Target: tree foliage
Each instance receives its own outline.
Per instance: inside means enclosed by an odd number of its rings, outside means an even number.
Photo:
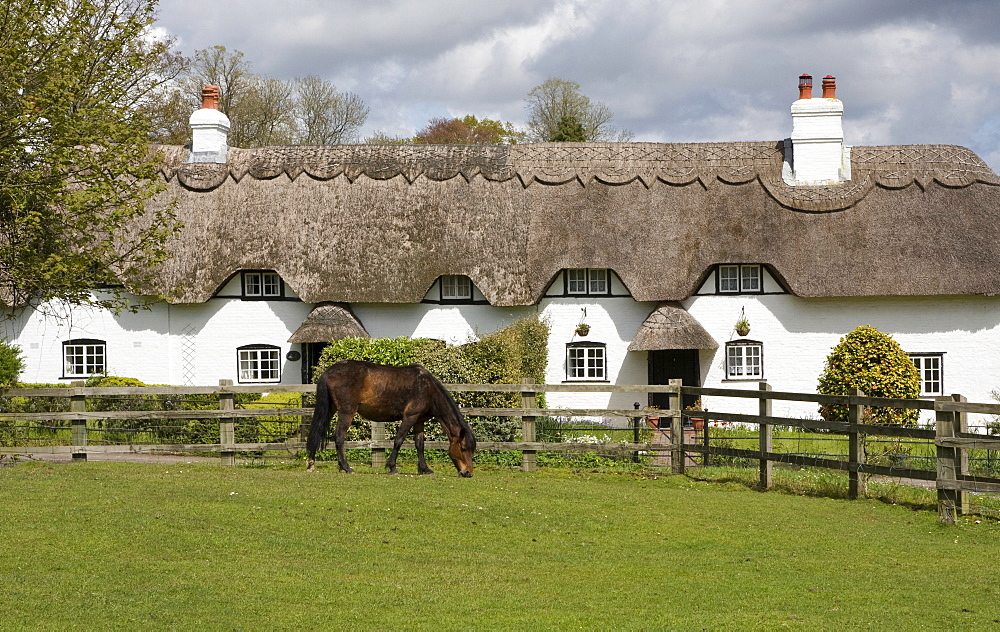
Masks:
[[[583,126],[574,116],[568,115],[562,117],[559,121],[556,132],[550,140],[553,142],[586,142],[586,135]]]
[[[20,347],[8,343],[0,339],[0,388],[13,386],[19,379],[20,375],[24,368],[24,363]]]
[[[461,144],[484,145],[513,144],[523,141],[525,134],[516,129],[513,124],[487,118],[479,119],[475,116],[470,114],[462,118],[437,118],[431,119],[427,126],[416,134],[412,141],[417,144]]]
[[[235,147],[255,147],[273,145],[311,145],[343,143],[353,141],[367,118],[369,109],[358,95],[338,91],[333,83],[312,75],[288,81],[257,75],[242,51],[231,51],[221,45],[195,51],[172,92],[162,95],[160,109],[168,123],[158,128],[159,134],[154,139],[165,144],[176,144],[183,129],[182,143],[188,140],[187,121],[192,111],[200,106],[202,88],[208,84],[220,87],[219,109],[229,117],[232,126],[228,143]],[[174,111],[172,105],[182,103],[187,105]]]
[[[155,176],[158,160],[150,153],[146,137],[149,126],[147,103],[178,68],[168,42],[150,39],[147,30],[154,16],[155,0],[29,0],[5,3],[0,15],[0,280],[0,302],[10,306],[38,305],[55,298],[74,303],[97,302],[109,307],[121,307],[124,299],[116,292],[98,302],[90,296],[92,287],[114,282],[123,275],[141,280],[168,254],[162,244],[178,228],[170,209],[147,214],[144,203],[161,185]]]
[[[575,82],[554,78],[550,78],[530,91],[526,98],[526,107],[528,111],[528,139],[537,142],[552,142],[560,135],[560,123],[567,124],[575,120],[582,128],[582,141],[626,141],[632,139],[632,133],[627,130],[618,130],[610,125],[614,114],[605,104],[592,101],[580,92],[580,85]]]
[[[912,361],[892,337],[866,324],[857,328],[842,339],[827,358],[824,370],[819,379],[818,390],[819,394],[838,395],[847,395],[850,388],[858,388],[870,397],[909,398],[918,398],[920,394],[920,382],[919,375]],[[888,408],[866,408],[864,412],[871,423],[884,424],[913,424],[918,416],[918,411]],[[847,407],[838,405],[822,405],[819,412],[825,419],[831,421],[847,421]]]

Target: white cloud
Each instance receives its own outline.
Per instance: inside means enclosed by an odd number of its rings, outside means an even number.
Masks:
[[[904,4],[851,0],[818,0],[794,4],[783,0],[677,0],[667,3],[644,0],[512,0],[503,3],[456,0],[371,0],[363,4],[341,0],[277,3],[254,0],[162,0],[159,26],[180,37],[186,52],[218,44],[244,51],[258,72],[287,78],[315,73],[359,94],[371,106],[370,129],[409,135],[434,116],[473,114],[518,122],[524,119],[523,99],[530,88],[553,76],[578,81],[589,98],[607,103],[616,114],[615,125],[632,129],[638,140],[666,141],[780,139],[790,132],[789,104],[796,97],[795,80],[801,72],[838,77],[838,94],[845,102],[845,131],[851,144],[949,143],[967,145],[1000,167],[996,151],[1000,121],[1000,40],[1000,3],[971,0],[961,3],[915,0]]]

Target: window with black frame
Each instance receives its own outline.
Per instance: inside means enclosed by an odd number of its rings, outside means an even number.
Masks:
[[[279,382],[281,378],[280,372],[281,364],[281,348],[273,345],[255,344],[242,346],[237,349],[238,357],[238,382],[246,383]]]
[[[76,377],[89,377],[107,372],[106,341],[94,339],[71,339],[63,342],[63,377],[69,378]]]
[[[730,380],[758,380],[763,379],[763,345],[760,341],[744,340],[726,343],[726,378]]]
[[[566,344],[566,381],[607,381],[607,368],[606,347],[604,343],[591,342],[577,342]]]

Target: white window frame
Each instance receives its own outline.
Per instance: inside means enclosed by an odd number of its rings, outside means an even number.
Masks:
[[[566,381],[578,382],[583,381],[608,381],[606,344],[588,342],[586,343],[571,343],[566,346]]]
[[[717,268],[718,292],[728,294],[753,293],[763,293],[763,266],[759,264],[719,264]]]
[[[758,381],[763,379],[763,343],[758,341],[740,340],[726,343],[726,380],[747,380]]]
[[[63,377],[69,378],[78,377],[88,377],[105,373],[107,369],[107,341],[91,339],[73,339],[63,342]]]
[[[566,294],[571,295],[585,295],[606,296],[610,294],[610,271],[606,268],[569,268],[565,270],[566,276]]]
[[[281,348],[273,345],[259,344],[242,346],[237,349],[237,374],[239,383],[269,383],[280,382],[281,376]]]
[[[441,301],[451,301],[472,300],[472,283],[470,278],[465,275],[442,275],[440,279]]]
[[[282,297],[282,281],[280,277],[276,272],[270,271],[244,271],[242,274],[242,293],[245,298],[278,298]]]
[[[944,353],[912,353],[908,355],[918,371],[920,379],[920,394],[925,397],[944,396],[943,370]]]

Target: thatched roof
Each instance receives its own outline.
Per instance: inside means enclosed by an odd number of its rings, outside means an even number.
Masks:
[[[628,348],[629,351],[642,351],[676,349],[717,349],[719,345],[709,333],[677,302],[668,302],[657,307],[645,320]]]
[[[535,304],[560,268],[607,267],[615,271],[638,301],[682,300],[693,293],[714,263],[762,263],[795,294],[805,297],[1000,293],[1000,179],[972,151],[954,146],[856,147],[852,149],[852,181],[837,186],[793,187],[782,181],[783,141],[691,144],[625,143],[579,143],[496,146],[372,145],[230,149],[228,164],[185,164],[186,148],[165,147],[162,172],[168,186],[153,204],[176,202],[176,212],[186,226],[172,248],[176,255],[161,268],[155,287],[135,288],[169,294],[176,303],[205,301],[238,269],[275,269],[305,302],[418,303],[438,275],[466,273],[494,306]]]
[[[310,313],[306,319],[287,341],[292,343],[325,342],[350,337],[370,338],[371,337],[347,305],[334,303],[319,303]]]

